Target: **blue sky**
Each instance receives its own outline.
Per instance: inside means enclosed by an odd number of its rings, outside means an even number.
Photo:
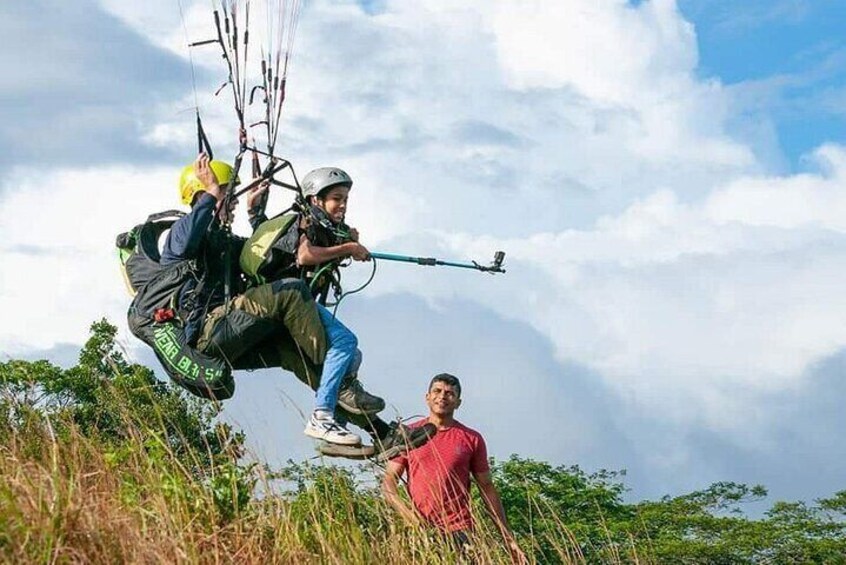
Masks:
[[[391,415],[421,412],[423,387],[432,373],[448,371],[463,377],[467,397],[460,416],[487,436],[492,454],[504,458],[511,453],[594,469],[626,469],[632,499],[689,491],[722,480],[766,484],[777,498],[814,498],[841,490],[846,467],[843,412],[831,401],[843,387],[846,305],[840,284],[846,274],[846,58],[843,6],[836,2],[548,0],[375,1],[313,0],[303,10],[290,77],[280,148],[301,174],[316,166],[340,165],[356,179],[350,215],[371,250],[487,261],[498,248],[508,252],[504,277],[383,263],[368,292],[349,298],[340,315],[358,334],[366,356],[362,375],[368,387],[389,398]],[[207,1],[185,2],[186,30],[172,0],[154,0],[143,6],[116,0],[80,0],[72,9],[57,0],[0,6],[0,31],[14,47],[0,52],[4,119],[0,125],[0,161],[11,173],[0,182],[0,310],[27,324],[0,324],[0,354],[70,361],[91,322],[105,315],[121,326],[123,342],[133,359],[155,363],[122,323],[128,302],[114,260],[113,237],[155,212],[176,206],[175,177],[196,151],[188,41],[212,36]],[[310,408],[309,393],[289,376],[272,371],[238,375],[238,391],[224,415],[247,430],[256,453],[274,463],[309,456],[313,445],[301,435],[301,412]],[[217,156],[235,155],[234,113],[227,95],[213,96],[225,75],[217,52],[194,51],[198,101]],[[352,267],[345,276],[351,285],[370,274]],[[270,207],[286,208],[287,194],[274,195]]]
[[[683,0],[679,3],[680,11],[696,25],[700,60],[698,74],[704,77],[715,77],[725,84],[741,86],[751,82],[767,83],[769,102],[766,108],[766,116],[771,119],[777,132],[779,144],[791,169],[803,169],[802,156],[824,141],[846,137],[846,49],[843,38],[846,27],[846,4],[835,0],[751,0],[740,2],[725,0]]]

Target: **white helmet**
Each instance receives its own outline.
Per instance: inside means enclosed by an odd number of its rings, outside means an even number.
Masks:
[[[307,199],[312,196],[318,196],[320,192],[332,187],[340,185],[351,188],[353,182],[350,176],[346,172],[339,168],[333,167],[323,167],[310,171],[303,179],[301,185],[303,196]]]

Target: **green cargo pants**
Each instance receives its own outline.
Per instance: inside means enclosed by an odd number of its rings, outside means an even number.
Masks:
[[[256,369],[278,367],[294,373],[298,379],[316,391],[319,386],[323,360],[327,350],[326,335],[309,288],[303,280],[290,278],[276,281],[250,289],[231,300],[228,314],[224,305],[214,309],[205,319],[196,348],[204,354],[226,359],[233,369]],[[335,414],[366,430],[371,429],[367,416],[351,415],[338,406]]]
[[[315,365],[322,363],[327,348],[326,335],[313,299],[306,284],[302,280],[293,278],[280,280],[249,289],[229,302],[229,308],[222,304],[209,313],[202,327],[197,343],[197,349],[206,354],[226,359],[233,366],[239,365],[239,359],[259,348],[270,345],[295,345],[295,349]]]

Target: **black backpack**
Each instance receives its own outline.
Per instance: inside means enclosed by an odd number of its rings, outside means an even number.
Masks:
[[[195,261],[185,261],[165,266],[160,265],[159,238],[185,213],[171,210],[149,216],[146,222],[117,237],[116,244],[125,281],[130,292],[134,297],[128,311],[128,325],[133,334],[151,347],[168,375],[173,381],[193,394],[206,399],[217,400],[229,399],[234,393],[235,385],[230,366],[222,360],[201,353],[187,344],[182,325],[188,317],[177,308],[177,299],[181,288],[188,280],[197,276]]]

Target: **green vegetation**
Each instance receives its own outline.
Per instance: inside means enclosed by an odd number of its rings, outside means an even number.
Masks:
[[[64,370],[45,361],[31,362],[15,360],[0,364],[0,561],[10,563],[213,563],[455,563],[458,557],[436,533],[405,527],[381,500],[371,467],[354,469],[293,463],[275,472],[245,460],[242,435],[215,421],[217,406],[187,396],[172,386],[157,381],[149,368],[127,363],[114,342],[115,328],[104,321],[96,323],[75,367]],[[514,456],[493,465],[493,473],[516,536],[528,555],[538,563],[846,563],[846,490],[814,504],[778,502],[760,520],[744,517],[742,504],[765,498],[765,488],[720,482],[695,493],[632,504],[624,503],[621,473],[602,471],[590,475],[577,467],[559,467]],[[508,558],[476,500],[481,526],[472,552],[479,563],[508,563]]]

